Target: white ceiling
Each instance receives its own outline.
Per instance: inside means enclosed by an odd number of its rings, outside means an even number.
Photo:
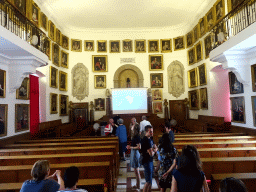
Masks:
[[[59,25],[71,28],[89,28],[91,29],[110,28],[108,29],[117,28],[123,29],[128,28],[158,28],[174,26],[180,24],[187,25],[191,25],[191,24],[200,12],[206,8],[211,0],[39,0],[44,7],[54,18]]]

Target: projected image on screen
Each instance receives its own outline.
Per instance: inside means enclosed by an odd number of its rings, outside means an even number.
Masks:
[[[138,113],[146,113],[148,112],[147,107],[147,89],[145,88],[140,88],[134,89],[129,88],[127,89],[113,89],[112,92],[112,106],[113,114],[119,114]]]

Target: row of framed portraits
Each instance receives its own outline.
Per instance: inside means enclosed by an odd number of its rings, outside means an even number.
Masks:
[[[189,100],[189,106],[190,110],[197,110],[201,109],[206,110],[208,109],[208,101],[207,88],[202,88],[198,90],[193,90],[188,92]]]
[[[50,66],[50,73],[49,78],[50,76],[49,82],[49,86],[53,88],[58,88],[59,86],[59,90],[62,91],[68,91],[68,75],[67,73],[57,69],[58,68],[56,68],[52,66]]]
[[[59,94],[59,95],[54,93],[50,93],[50,114],[57,114],[59,110],[59,115],[62,116],[67,116],[68,114],[68,109],[69,99],[68,95]],[[59,102],[59,106],[58,104]]]
[[[194,47],[189,50],[188,51],[188,65],[192,65],[195,64],[195,63],[200,61],[203,60],[203,54],[202,43],[200,40]]]
[[[188,86],[189,88],[193,88],[199,86],[207,85],[207,75],[206,64],[204,63],[199,66],[188,71]]]

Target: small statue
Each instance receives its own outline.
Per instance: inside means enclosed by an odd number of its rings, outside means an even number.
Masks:
[[[148,93],[147,93],[149,97],[150,97],[152,93],[151,88],[148,88]]]
[[[108,89],[106,89],[106,96],[109,97],[111,96],[110,90]]]
[[[167,99],[164,99],[164,106],[167,107],[168,106],[168,102]]]
[[[184,105],[187,106],[188,106],[189,103],[188,98],[185,98],[184,101]]]
[[[93,110],[95,106],[94,107],[93,101],[90,101],[90,109]]]

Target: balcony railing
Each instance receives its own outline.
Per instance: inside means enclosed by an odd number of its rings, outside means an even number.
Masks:
[[[211,50],[215,49],[217,47],[225,42],[252,24],[256,21],[256,15],[255,8],[256,0],[245,0],[245,1],[241,3],[230,12],[221,20],[216,24],[210,32],[211,38]]]
[[[42,31],[25,16],[7,0],[0,0],[0,25],[4,27],[21,38],[22,39],[44,53],[45,53],[44,42],[45,39],[47,38],[45,33]]]

